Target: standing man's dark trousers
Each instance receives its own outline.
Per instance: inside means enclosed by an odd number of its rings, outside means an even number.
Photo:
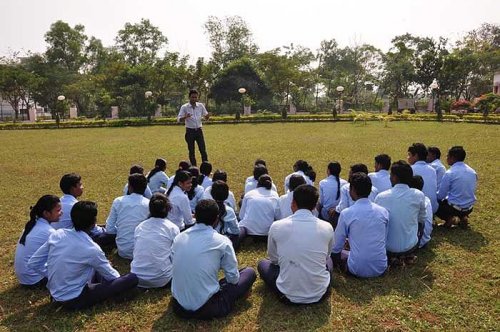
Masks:
[[[202,128],[193,129],[191,128],[186,128],[185,141],[187,142],[189,153],[189,158],[192,165],[195,166],[197,165],[195,154],[195,142],[196,142],[202,158],[202,162],[204,161],[208,161],[208,157],[206,152],[206,148],[203,133]]]

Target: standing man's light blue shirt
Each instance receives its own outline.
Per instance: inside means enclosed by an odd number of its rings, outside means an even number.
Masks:
[[[53,233],[48,240],[32,257],[28,262],[28,266],[37,271],[45,271],[45,265],[48,273],[48,281],[47,286],[53,298],[57,301],[67,301],[78,297],[87,283],[90,282],[96,270],[106,281],[111,281],[121,276],[110,264],[101,248],[92,240],[88,234],[82,231],[77,231],[73,229],[60,229]]]
[[[437,178],[437,188],[439,189],[442,178],[444,175],[446,171],[446,169],[444,165],[442,163],[440,159],[434,159],[436,160],[432,161],[429,165],[435,169]]]
[[[371,202],[366,198],[360,198],[352,206],[342,211],[340,215],[338,224],[335,230],[335,242],[332,252],[335,254],[342,252],[346,240],[348,237],[350,249],[347,263],[349,271],[353,274],[357,276],[366,278],[379,276],[384,273],[387,268],[386,240],[389,218],[389,212],[384,208]]]
[[[392,185],[390,179],[390,174],[388,170],[382,169],[380,171],[374,172],[368,174],[372,182],[372,185],[378,189],[379,193],[392,188]]]
[[[212,227],[201,223],[197,223],[192,227],[177,236],[174,240],[172,248],[173,265],[172,276],[172,295],[183,308],[187,310],[195,311],[205,304],[212,296],[220,290],[218,275],[219,269],[223,270],[227,282],[231,284],[237,284],[239,280],[238,262],[231,242],[228,238],[216,232]]]
[[[331,208],[335,208],[339,202],[341,197],[340,192],[340,188],[346,184],[348,184],[346,180],[339,178],[339,184],[337,181],[336,176],[330,175],[324,179],[319,182],[319,203],[322,208],[321,209],[320,214],[323,219],[328,220],[329,218],[328,212]],[[339,192],[339,196],[337,199],[337,192]],[[281,218],[284,218],[283,214]]]
[[[426,197],[428,197],[431,202],[433,213],[437,213],[436,212],[438,208],[437,195],[436,197],[437,189],[437,177],[435,169],[428,164],[424,161],[417,161],[411,166],[413,171],[413,175],[420,175],[424,181],[424,185],[422,191]]]
[[[474,170],[463,162],[455,162],[446,172],[441,182],[441,185],[437,194],[437,198],[440,200],[447,199],[450,205],[454,205],[460,208],[465,209],[472,207],[476,200],[475,192],[477,185],[477,175]]]
[[[58,222],[52,223],[52,225],[51,226],[55,229],[68,228],[73,228],[73,223],[71,217],[71,210],[74,204],[76,204],[78,201],[74,196],[69,194],[64,194],[60,199],[62,211],[62,214]]]
[[[349,192],[350,190],[350,183],[346,183],[345,185],[341,187],[341,197],[339,202],[336,207],[336,212],[339,213],[343,211],[345,209],[353,205],[354,201],[351,197]],[[368,199],[373,202],[379,193],[378,188],[372,185],[370,195],[369,193]]]
[[[181,106],[177,119],[178,123],[182,117],[186,117],[187,113],[192,115],[189,117],[185,118],[185,124],[186,128],[197,129],[202,127],[202,120],[208,113],[204,105],[200,102],[196,102],[195,108],[189,102]]]
[[[116,242],[119,256],[128,259],[133,259],[134,237],[135,228],[143,221],[149,217],[149,200],[143,196],[133,192],[132,194],[116,198],[113,202],[110,213],[106,222],[106,233],[111,234],[116,234]]]
[[[38,272],[28,266],[28,261],[32,256],[48,239],[51,234],[55,232],[55,230],[48,221],[40,217],[36,222],[30,233],[26,237],[24,245],[18,242],[16,248],[14,266],[16,275],[20,283],[24,285],[33,285],[37,283],[45,277],[46,277],[46,270],[41,268]]]
[[[389,219],[386,246],[387,251],[394,253],[400,253],[405,252],[413,248],[418,243],[418,223],[424,225],[426,217],[425,196],[421,191],[411,188],[405,184],[396,184],[392,189],[382,192],[375,198],[375,203],[387,209],[389,213]]]

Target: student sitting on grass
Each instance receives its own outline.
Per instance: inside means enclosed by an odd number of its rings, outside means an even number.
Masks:
[[[339,162],[330,162],[327,167],[327,177],[319,182],[319,208],[320,216],[323,220],[330,221],[334,217],[335,213],[335,208],[340,200],[340,193],[341,187],[348,182],[340,178],[341,166]]]
[[[390,181],[390,172],[389,172],[391,164],[391,158],[386,154],[380,154],[375,157],[375,163],[374,167],[376,171],[368,174],[370,178],[373,186],[377,188],[380,193],[384,191],[392,188],[392,185]]]
[[[103,237],[106,243],[108,238],[115,238],[118,253],[122,258],[133,259],[134,239],[134,233],[135,229],[140,223],[148,218],[149,214],[149,200],[143,196],[145,190],[147,186],[147,181],[144,175],[136,173],[129,176],[128,188],[131,193],[127,195],[116,198],[112,204],[110,213],[106,221],[106,233],[96,239],[101,246]]]
[[[253,175],[253,176],[249,181],[248,177],[245,183],[244,194],[245,194],[251,190],[255,189],[257,187],[258,179],[261,175],[268,174],[267,166],[260,164],[254,166]],[[276,192],[277,192],[277,189],[273,182],[272,186],[272,190]]]
[[[174,239],[180,232],[178,227],[166,218],[171,209],[171,205],[167,197],[163,194],[159,193],[154,193],[149,203],[150,218],[142,222],[136,227],[134,235],[134,246],[133,259],[131,263],[131,272],[137,275],[139,282],[138,286],[142,288],[158,288],[165,287],[169,284],[172,275],[171,252],[171,247]]]
[[[144,174],[144,170],[142,166],[140,165],[134,165],[130,168],[129,175],[136,174]],[[151,198],[152,194],[151,190],[149,186],[147,186],[144,192],[143,196],[149,199]],[[127,183],[124,187],[123,192],[123,196],[128,195],[132,192],[129,191],[128,185],[128,181]]]
[[[168,219],[178,226],[181,231],[193,225],[195,222],[192,215],[189,198],[186,193],[190,191],[192,186],[192,178],[190,173],[182,170],[178,170],[175,176],[171,186],[168,191],[167,194],[172,207],[168,214]]]
[[[122,276],[112,267],[101,249],[90,237],[89,233],[95,225],[97,213],[97,206],[94,202],[82,201],[75,204],[71,211],[74,229],[61,229],[53,233],[45,244],[38,249],[28,262],[29,267],[41,273],[47,273],[48,277],[47,286],[53,299],[67,309],[83,309],[94,305],[110,298],[122,297],[137,285],[138,281],[137,277],[132,273]]]
[[[58,222],[54,223],[53,224],[54,229],[67,228],[73,228],[73,224],[72,222],[70,213],[73,206],[78,201],[78,197],[80,197],[83,193],[83,186],[81,180],[81,176],[75,173],[64,174],[60,181],[60,188],[64,195],[60,198],[62,210],[62,215]]]
[[[198,201],[202,199],[204,192],[204,188],[200,185],[198,183],[198,179],[200,175],[199,170],[196,166],[191,166],[188,171],[191,175],[192,180],[192,184],[191,188],[187,193],[190,202],[191,211],[193,214]]]
[[[206,161],[205,161],[203,162],[202,162],[199,169],[201,174],[198,180],[198,184],[202,186],[205,189],[212,185],[212,180],[210,176],[212,172],[212,164]]]
[[[284,219],[279,220],[272,224],[269,231],[268,244],[267,250],[269,259],[261,260],[258,264],[258,271],[265,284],[275,291],[285,303],[306,304],[316,303],[328,297],[333,264],[331,260],[330,255],[333,245],[333,229],[329,223],[315,217],[312,213],[317,204],[319,196],[317,189],[313,186],[304,184],[297,187],[293,192],[292,209],[293,215]]]
[[[45,272],[36,271],[27,266],[28,261],[35,252],[46,242],[49,236],[56,231],[50,224],[55,223],[61,218],[62,210],[60,200],[57,196],[51,195],[46,195],[41,197],[31,209],[30,214],[30,219],[26,224],[23,232],[16,246],[14,265],[16,275],[21,285],[34,288],[46,286],[47,276]]]
[[[433,229],[433,219],[432,206],[430,201],[428,197],[425,197],[426,217],[425,224],[423,225],[419,224],[420,227],[419,232],[419,248],[422,248],[427,245],[431,238],[431,234]],[[424,184],[423,178],[419,175],[414,175],[411,183],[410,187],[422,191]]]
[[[223,170],[218,169],[214,172],[212,180],[214,182],[218,180],[220,180],[227,183],[227,173]],[[232,191],[229,191],[229,195],[225,203],[229,205],[236,213],[237,209],[235,197]],[[205,191],[203,195],[203,199],[213,199],[213,198],[211,194],[211,186],[210,186],[205,189]]]
[[[438,189],[437,184],[437,177],[435,169],[429,165],[426,161],[428,152],[426,146],[421,143],[414,143],[408,149],[408,154],[407,159],[412,168],[414,175],[419,175],[423,177],[424,183],[424,187],[422,191],[426,197],[430,199],[432,206],[433,213],[436,213],[438,206],[436,195]]]
[[[293,168],[294,172],[288,175],[285,179],[284,188],[285,188],[285,192],[286,194],[289,190],[289,180],[292,175],[293,174],[297,174],[303,176],[307,184],[314,185],[314,180],[310,178],[313,177],[315,178],[315,173],[312,167],[312,166],[309,165],[307,161],[301,160],[297,160],[293,166]]]
[[[389,219],[389,213],[386,209],[375,204],[369,201],[368,197],[371,191],[372,184],[370,179],[365,173],[355,173],[351,176],[350,189],[349,193],[355,203],[351,206],[341,212],[338,225],[335,231],[335,244],[332,251],[332,258],[334,263],[338,265],[346,272],[359,277],[367,278],[380,276],[386,271],[387,267],[386,242],[387,226]],[[349,242],[349,251],[343,249],[347,239]]]
[[[442,163],[440,159],[441,155],[440,149],[437,147],[431,146],[429,147],[428,148],[428,154],[426,160],[429,165],[435,169],[437,178],[437,187],[439,190],[441,181],[446,171],[445,167]]]
[[[215,231],[219,220],[219,211],[217,203],[213,200],[201,200],[197,205],[195,210],[196,218],[196,224],[176,237],[172,249],[173,264],[172,277],[173,312],[185,318],[209,319],[227,316],[233,310],[236,300],[245,296],[250,290],[256,278],[256,274],[254,270],[248,267],[238,271],[238,262],[231,241],[226,237]],[[218,273],[221,268],[224,272],[225,278],[218,280]]]
[[[289,192],[279,197],[279,207],[280,213],[278,219],[282,219],[292,215],[293,213],[291,206],[293,198],[293,191],[299,186],[306,183],[303,177],[297,174],[293,174],[290,178],[289,183]]]
[[[172,184],[174,179],[175,179],[175,175],[179,170],[186,171],[188,171],[191,166],[192,166],[190,162],[183,160],[179,162],[178,167],[174,175],[172,175],[169,179],[167,187],[168,190],[170,188]]]
[[[167,163],[165,159],[159,158],[155,160],[155,167],[150,171],[146,177],[148,181],[148,186],[153,194],[159,192],[165,194],[167,190],[168,186],[169,178],[165,172],[167,167]]]
[[[219,209],[219,223],[215,229],[221,234],[227,236],[231,241],[235,250],[239,248],[240,230],[238,223],[237,217],[234,211],[225,201],[227,200],[229,193],[229,188],[226,182],[219,180],[213,182],[211,188],[211,192],[213,199],[217,202]]]
[[[389,213],[389,218],[386,245],[387,254],[390,265],[399,265],[403,262],[409,264],[415,263],[416,257],[413,252],[418,248],[418,231],[424,226],[426,219],[425,196],[421,191],[409,187],[413,179],[413,172],[411,166],[404,161],[399,161],[392,164],[391,169],[391,178],[392,188],[379,194],[375,199],[375,203],[385,208]]]
[[[254,168],[255,170],[255,166],[261,165],[267,168],[266,161],[262,159],[259,158],[255,160],[254,164]],[[250,176],[245,179],[244,189],[246,187],[247,183],[256,181],[254,175]],[[258,178],[257,179],[258,181]]]
[[[445,221],[444,227],[449,227],[458,222],[459,226],[463,228],[468,228],[468,216],[472,211],[476,198],[475,193],[477,185],[477,175],[475,171],[464,162],[466,153],[462,146],[454,146],[448,151],[447,162],[450,167],[442,178],[441,185],[437,194],[437,198],[439,201],[439,208],[436,214],[439,218]]]

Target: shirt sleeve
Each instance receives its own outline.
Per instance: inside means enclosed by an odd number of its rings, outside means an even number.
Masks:
[[[113,202],[110,213],[106,221],[106,233],[111,234],[115,234],[117,233],[116,224],[118,215],[117,206],[118,205],[120,201],[116,198]]]
[[[27,266],[31,269],[38,272],[39,273],[44,276],[47,276],[47,266],[46,266],[49,250],[49,244],[47,240],[33,255],[32,255],[28,261]]]
[[[224,272],[225,277],[227,282],[231,284],[237,284],[239,280],[238,264],[235,252],[232,245],[228,242],[225,247],[223,255],[221,259],[221,266]]]
[[[451,180],[450,178],[451,176],[449,172],[447,172],[443,177],[441,180],[440,186],[437,193],[437,198],[438,200],[442,200],[446,198],[448,195],[448,194],[450,187]]]
[[[234,194],[230,191],[229,194],[228,198],[228,202],[231,207],[235,212],[237,207],[237,206]]]
[[[344,185],[342,188],[341,186],[341,191],[340,200],[337,206],[336,205],[336,210],[339,214],[341,212],[348,207],[348,198],[345,193],[350,194]]]
[[[182,207],[181,207],[184,220],[184,222],[186,225],[190,225],[194,224],[194,221],[192,216],[190,204],[189,200],[186,195],[185,198],[187,199],[182,199]]]
[[[419,206],[419,211],[418,220],[419,224],[424,225],[425,225],[427,213],[426,210],[425,197],[422,192],[422,198],[420,199]]]
[[[186,114],[186,110],[184,106],[181,106],[179,113],[177,117],[177,122],[180,122],[180,118],[185,116]]]
[[[268,236],[268,248],[267,252],[270,260],[272,264],[278,265],[279,256],[278,255],[276,242],[274,238],[274,233],[272,225],[271,227]]]
[[[242,220],[245,216],[247,201],[248,199],[246,195],[245,195],[242,201],[242,205],[241,206],[239,216],[241,221]]]
[[[110,281],[120,277],[120,273],[111,266],[104,253],[100,248],[95,248],[90,264],[105,280]]]
[[[202,116],[204,116],[208,115],[208,111],[206,109],[205,105],[201,104],[200,104],[202,108]]]
[[[348,234],[348,229],[346,221],[346,213],[342,212],[340,215],[337,227],[336,227],[334,235],[335,238],[332,253],[340,253],[344,247],[346,238],[347,238]]]
[[[233,235],[238,235],[239,233],[239,229],[238,222],[236,216],[236,215],[232,209],[227,209],[224,218],[225,225],[227,225],[228,233],[232,234]]]
[[[152,197],[152,193],[150,188],[148,184],[147,186],[144,193],[144,197],[148,198],[149,199],[153,198]]]

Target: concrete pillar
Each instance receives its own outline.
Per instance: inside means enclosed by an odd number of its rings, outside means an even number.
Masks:
[[[119,107],[117,106],[111,106],[111,119],[118,119],[119,117]]]

